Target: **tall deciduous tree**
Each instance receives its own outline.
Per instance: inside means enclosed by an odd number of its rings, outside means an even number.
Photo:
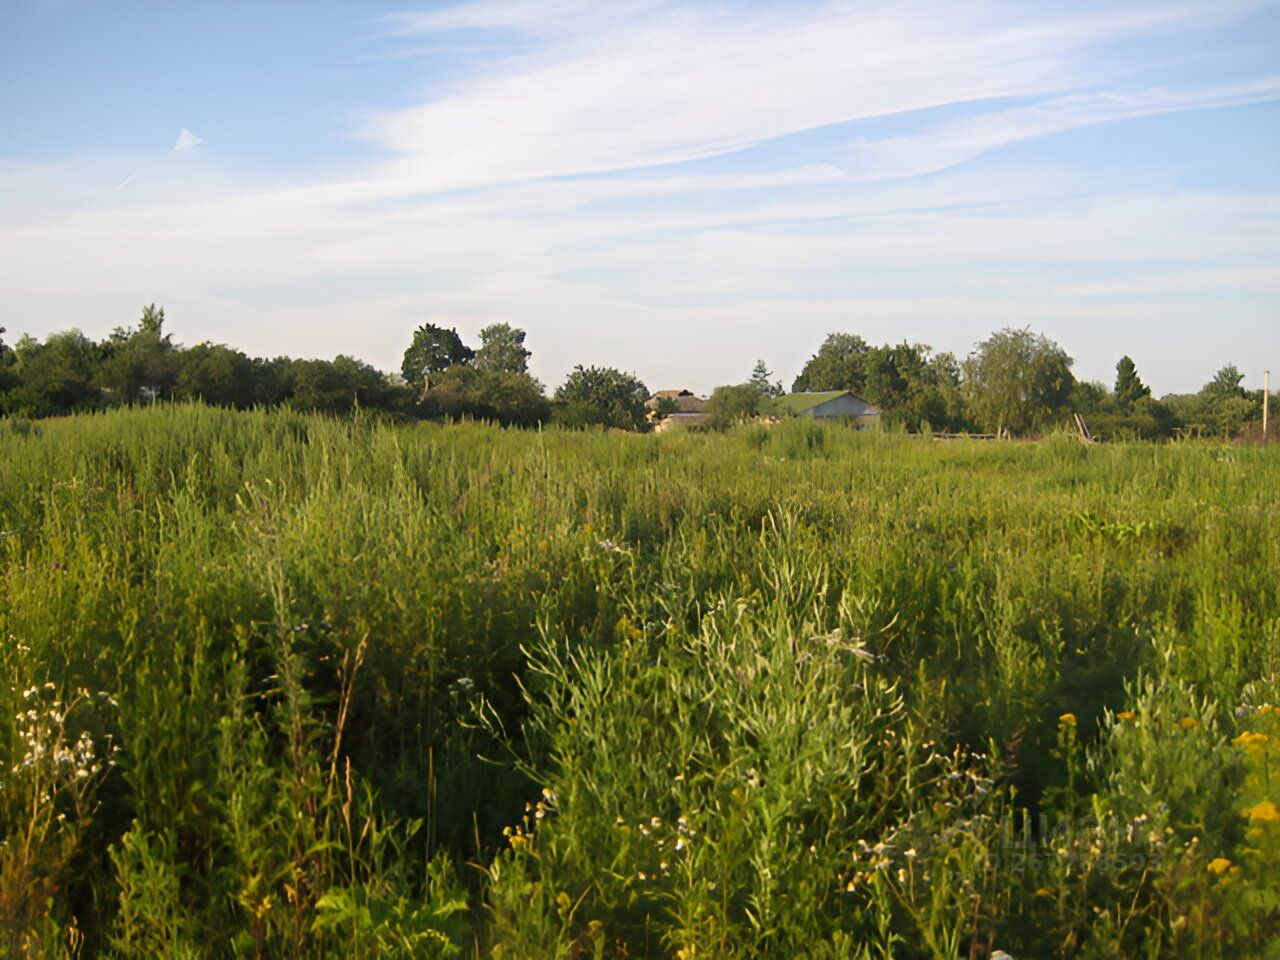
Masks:
[[[980,343],[964,364],[964,387],[970,415],[986,429],[1021,434],[1047,426],[1054,414],[1064,409],[1074,384],[1071,368],[1073,361],[1057,343],[1027,329],[1006,328]]]
[[[97,345],[80,331],[74,330],[52,334],[42,343],[29,336],[22,337],[15,346],[16,363],[12,369],[20,383],[10,392],[9,406],[14,412],[29,416],[47,416],[96,407],[100,402],[100,394],[93,384],[99,352]]]
[[[171,396],[180,370],[177,351],[170,335],[164,333],[165,314],[163,309],[151,304],[146,306],[136,328],[117,328],[104,346],[104,356],[100,369],[100,382],[117,402],[127,404]]]
[[[816,354],[808,361],[794,382],[792,388],[794,392],[847,390],[861,394],[865,387],[865,357],[869,349],[867,342],[858,335],[844,333],[831,333],[826,338]]]
[[[480,333],[482,344],[476,353],[473,363],[476,368],[487,371],[522,374],[528,371],[528,360],[532,353],[524,345],[526,335],[525,331],[505,323],[496,323],[486,326]]]
[[[465,345],[455,329],[447,329],[427,322],[414,331],[411,344],[404,352],[401,370],[402,376],[408,383],[420,387],[428,375],[442,372],[454,365],[469,362],[476,354]]]
[[[642,430],[646,423],[646,402],[649,396],[649,389],[636,377],[613,368],[584,367],[578,364],[555,393],[557,419],[571,426],[599,425],[631,430]]]
[[[1115,401],[1121,409],[1129,411],[1138,400],[1150,396],[1151,391],[1141,380],[1137,373],[1135,363],[1127,354],[1119,360],[1116,367],[1117,373],[1114,391]]]

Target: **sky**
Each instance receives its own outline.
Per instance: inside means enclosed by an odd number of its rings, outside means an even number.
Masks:
[[[408,5],[371,2],[199,0],[0,0],[0,327],[38,336],[75,326],[95,337],[136,321],[145,303],[162,304],[177,342],[223,341],[255,355],[354,356],[393,371],[417,324],[453,326],[473,345],[484,325],[503,320],[527,330],[533,373],[553,389],[576,363],[634,371],[653,389],[743,382],[758,358],[788,384],[829,331],[855,332],[872,342],[919,342],[963,356],[997,328],[1027,326],[1056,340],[1074,357],[1077,377],[1113,382],[1117,358],[1129,353],[1155,394],[1198,390],[1223,364],[1237,363],[1252,388],[1280,358],[1280,0],[763,1],[515,0]]]

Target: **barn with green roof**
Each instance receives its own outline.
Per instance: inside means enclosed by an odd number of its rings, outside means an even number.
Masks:
[[[791,393],[778,398],[774,401],[777,409],[787,415],[810,417],[825,420],[847,420],[859,426],[868,426],[878,421],[881,411],[877,406],[849,391],[828,391]]]

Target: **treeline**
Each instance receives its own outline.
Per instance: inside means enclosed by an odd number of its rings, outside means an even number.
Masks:
[[[76,330],[52,334],[42,341],[26,335],[9,347],[0,328],[0,415],[36,418],[165,400],[194,400],[234,408],[286,405],[333,414],[369,409],[412,418],[481,419],[519,427],[554,422],[573,427],[596,426],[639,431],[649,426],[649,388],[633,375],[614,368],[577,366],[552,394],[529,373],[525,331],[502,322],[482,329],[478,347],[466,345],[456,331],[427,323],[415,330],[398,374],[386,374],[349,355],[327,360],[251,357],[231,347],[207,342],[183,348],[164,331],[164,310],[147,306],[136,326],[121,327],[99,342]],[[1075,411],[1085,416],[1095,434],[1160,439],[1184,433],[1231,437],[1259,427],[1263,392],[1243,390],[1240,370],[1227,365],[1199,393],[1154,398],[1127,355],[1119,360],[1114,386],[1075,379],[1072,358],[1056,343],[1027,329],[1005,329],[993,334],[963,360],[920,344],[874,345],[851,333],[831,333],[792,383],[792,392],[850,390],[881,407],[887,422],[908,430],[971,431],[1029,435],[1066,425]],[[772,412],[771,400],[785,391],[761,360],[746,383],[717,387],[708,402],[706,428],[717,429]]]
[[[849,390],[883,409],[883,420],[911,431],[984,432],[1024,436],[1047,432],[1070,424],[1073,412],[1085,417],[1092,433],[1103,436],[1160,439],[1185,434],[1231,437],[1260,429],[1263,392],[1244,390],[1242,373],[1233,365],[1224,366],[1197,394],[1170,394],[1156,400],[1127,355],[1118,360],[1114,385],[1076,379],[1072,372],[1073,360],[1059,344],[1027,329],[1006,328],[991,335],[962,360],[949,353],[936,353],[923,344],[871,345],[858,335],[832,332],[794,380],[791,392]],[[772,412],[770,400],[784,391],[761,360],[746,383],[718,388],[707,403],[712,427]]]

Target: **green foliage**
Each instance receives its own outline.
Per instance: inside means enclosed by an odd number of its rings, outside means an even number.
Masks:
[[[1070,368],[1073,361],[1056,343],[1027,329],[1005,328],[979,344],[964,364],[964,384],[969,413],[976,423],[991,432],[1007,432],[1018,435],[1045,429],[1053,425],[1057,415],[1065,411],[1074,383]]]
[[[473,362],[478,369],[501,373],[524,374],[528,369],[528,362],[531,352],[524,347],[525,331],[511,326],[506,323],[495,323],[483,328],[480,333],[482,345],[476,353]]]
[[[585,367],[578,364],[555,392],[555,420],[567,426],[578,427],[594,425],[635,431],[642,430],[646,424],[646,403],[650,395],[647,387],[635,376],[613,368]]]
[[[1217,444],[942,443],[792,419],[769,429],[631,437],[549,428],[536,434],[473,423],[453,426],[166,404],[0,428],[0,954],[17,957],[648,957],[987,958],[995,952],[1053,958],[1269,956],[1280,944],[1273,876],[1280,867],[1280,637],[1279,450]]]
[[[455,365],[469,363],[476,353],[464,345],[455,329],[446,329],[427,322],[415,330],[409,347],[405,350],[401,368],[402,377],[409,384],[420,388],[427,375],[440,373]]]
[[[271,403],[275,398],[272,390],[263,390],[264,372],[260,366],[240,351],[221,345],[203,343],[182,351],[179,355],[175,394],[184,399],[201,400],[209,404],[246,409],[257,403]]]
[[[420,406],[425,414],[457,419],[486,420],[512,426],[535,426],[550,419],[550,407],[540,383],[525,373],[510,372],[481,367],[478,359],[476,365],[456,366],[434,379],[432,387]]]
[[[163,333],[164,311],[152,304],[145,307],[137,329],[117,328],[104,346],[104,356],[97,371],[101,385],[118,403],[130,404],[171,397],[179,374],[179,358],[170,336]]]
[[[866,379],[865,358],[870,348],[863,338],[854,334],[831,333],[826,338],[815,355],[811,357],[793,383],[792,392],[819,392],[837,390],[846,390],[859,394],[863,391]]]
[[[316,360],[295,360],[289,366],[288,377],[291,402],[301,409],[332,413],[347,412],[361,406],[385,407],[392,405],[389,401],[394,389],[382,374],[373,367],[354,358],[340,355],[332,361]]]
[[[745,384],[717,387],[707,401],[705,409],[707,416],[707,426],[712,429],[723,430],[752,418],[760,415],[768,403],[768,398],[754,382]]]
[[[1114,391],[1115,402],[1123,410],[1130,410],[1140,400],[1150,396],[1150,389],[1142,382],[1137,373],[1134,361],[1126,355],[1117,362],[1117,374]]]
[[[63,414],[92,408],[101,404],[101,394],[94,384],[99,350],[96,345],[80,331],[72,330],[64,333],[52,334],[42,343],[28,336],[22,337],[15,346],[11,372],[19,384],[10,390],[8,406],[10,412],[29,417],[40,417]]]
[[[774,397],[781,396],[785,391],[780,381],[771,380],[773,375],[762,358],[755,363],[749,383],[764,397]]]

